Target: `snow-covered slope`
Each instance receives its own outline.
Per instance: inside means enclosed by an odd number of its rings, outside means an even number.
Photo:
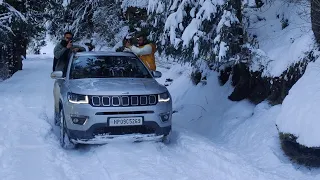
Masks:
[[[319,119],[320,115],[319,107],[320,97],[320,80],[319,76],[320,66],[320,57],[314,62],[310,63],[307,67],[306,71],[302,78],[293,86],[288,95],[285,99],[282,107],[281,112],[277,118],[277,124],[281,132],[293,134],[297,137],[297,142],[308,147],[320,147],[320,139],[317,137],[320,137],[319,125],[320,125]]]
[[[267,102],[263,102],[255,106],[245,100],[238,102],[232,102],[227,99],[230,92],[232,92],[232,88],[229,82],[224,86],[220,86],[217,79],[217,74],[213,72],[208,73],[206,85],[202,85],[201,83],[197,86],[192,85],[189,77],[191,73],[191,68],[187,66],[181,66],[176,64],[164,74],[160,82],[165,83],[167,78],[174,79],[168,87],[173,96],[175,109],[177,112],[174,116],[175,125],[183,129],[194,132],[210,140],[216,145],[223,148],[228,151],[236,154],[245,160],[250,164],[264,172],[274,175],[271,179],[283,178],[284,179],[316,179],[320,178],[320,170],[308,170],[300,167],[300,170],[296,169],[296,165],[293,165],[288,158],[284,155],[280,145],[276,123],[276,119],[281,110],[281,105],[271,106]],[[170,62],[162,63],[170,67]]]
[[[248,16],[250,24],[247,30],[252,36],[255,35],[258,42],[260,51],[258,52],[259,58],[255,60],[252,69],[254,70],[258,70],[257,66],[264,67],[263,75],[273,77],[278,77],[292,64],[299,61],[307,55],[303,54],[314,48],[314,36],[311,29],[310,12],[310,2],[304,0],[291,2],[284,0],[272,0],[270,1],[262,1],[266,4],[260,8],[255,9],[247,8],[245,14]]]

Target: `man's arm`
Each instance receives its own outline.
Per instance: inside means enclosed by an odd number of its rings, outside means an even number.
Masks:
[[[149,45],[145,45],[143,48],[139,48],[135,46],[131,46],[130,48],[133,53],[137,55],[144,55],[151,54],[152,52],[152,46],[148,44]]]
[[[61,44],[60,46],[60,42],[59,44],[55,46],[54,51],[54,57],[58,59],[60,59],[60,58],[64,53],[67,49],[67,48],[62,46]]]
[[[83,47],[79,45],[74,45],[73,44],[72,49],[78,48],[80,52],[81,51],[82,53],[82,51],[86,51],[86,48]]]

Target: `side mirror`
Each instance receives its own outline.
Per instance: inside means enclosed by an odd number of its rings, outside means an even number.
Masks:
[[[55,71],[51,73],[51,78],[54,79],[63,79],[63,72],[61,71]]]
[[[162,77],[162,73],[159,71],[152,71],[152,73],[155,79],[156,78],[161,78]]]

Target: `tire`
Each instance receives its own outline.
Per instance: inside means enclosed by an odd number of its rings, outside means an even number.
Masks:
[[[162,143],[166,144],[170,144],[171,140],[171,130],[169,134],[163,136],[161,142],[162,140]]]
[[[54,125],[56,126],[60,126],[60,113],[56,113],[55,111],[54,118]]]
[[[63,108],[61,108],[60,113],[60,146],[65,149],[72,149],[76,148],[76,144],[70,141],[70,139],[68,135],[67,130],[65,119]]]
[[[61,116],[61,112],[62,106],[60,102],[59,103],[59,109],[58,107],[59,111],[60,112],[56,112],[56,106],[54,109],[54,125],[56,126],[60,126],[60,122],[61,120],[60,121]]]

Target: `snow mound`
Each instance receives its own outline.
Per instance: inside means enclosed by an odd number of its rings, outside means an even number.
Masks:
[[[305,73],[290,90],[288,96],[284,100],[282,107],[281,112],[277,118],[276,122],[280,132],[294,134],[297,138],[297,142],[307,147],[320,147],[320,130],[319,132],[320,123],[319,119],[320,115],[319,107],[320,103],[320,57],[315,62],[309,63]]]

